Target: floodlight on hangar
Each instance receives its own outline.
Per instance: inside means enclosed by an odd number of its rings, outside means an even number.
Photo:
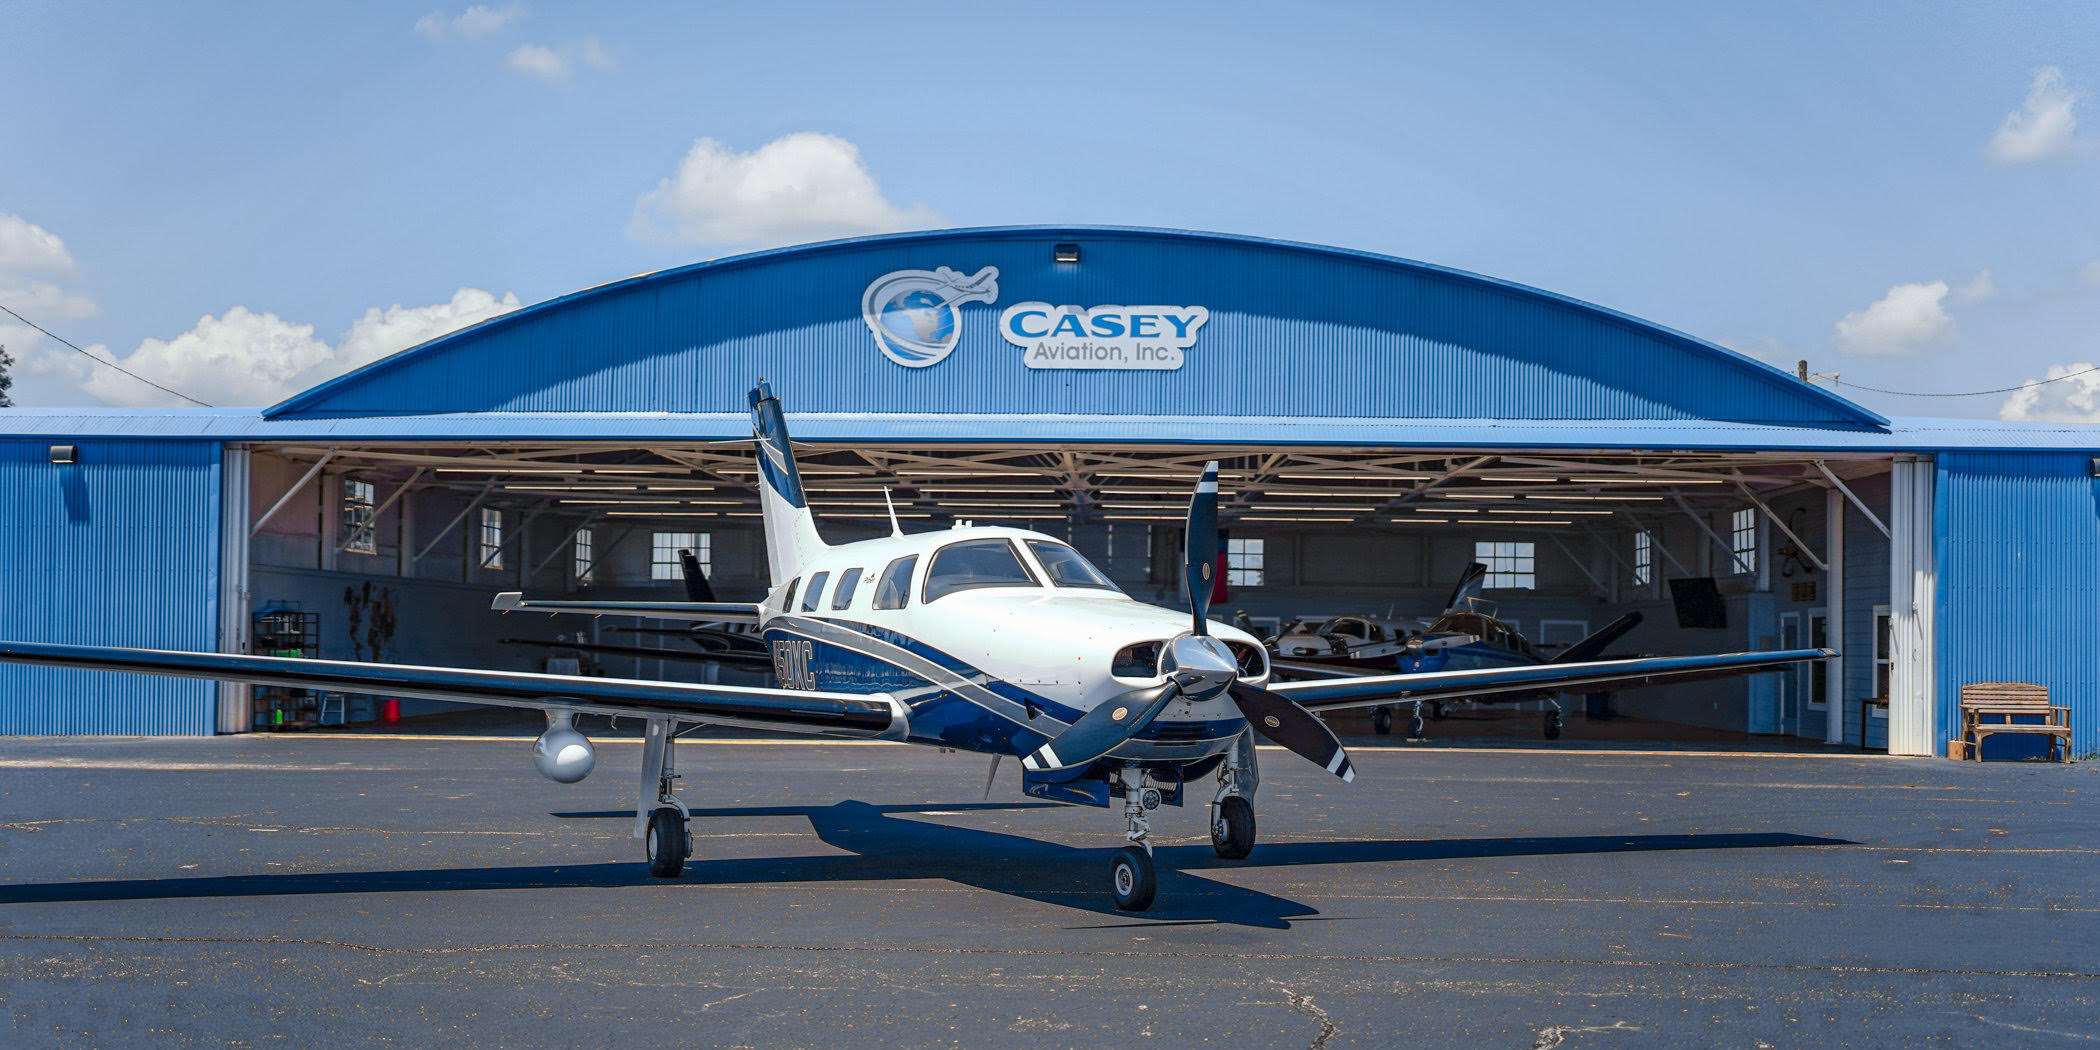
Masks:
[[[78,462],[78,450],[76,445],[68,444],[55,444],[48,447],[47,454],[50,463],[56,465],[70,465]]]

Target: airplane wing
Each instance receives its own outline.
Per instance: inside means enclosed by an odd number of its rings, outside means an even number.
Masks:
[[[1353,679],[1374,675],[1375,671],[1359,668],[1350,668],[1272,659],[1270,665],[1273,670],[1287,672],[1305,678],[1328,679]]]
[[[680,649],[649,646],[633,646],[608,643],[572,642],[558,640],[505,637],[497,640],[501,644],[607,654],[652,659],[770,669],[774,663],[769,655],[760,651]]]
[[[1827,659],[1837,654],[1832,649],[1799,649],[1785,651],[1662,657],[1374,676],[1356,678],[1274,683],[1267,688],[1315,712],[1420,700],[1491,696],[1510,693],[1582,692],[1731,677],[1780,670],[1797,663]]]
[[[643,717],[859,738],[901,739],[908,726],[908,707],[885,694],[871,695],[420,666],[13,641],[0,641],[0,662],[150,674],[475,703],[555,711]]]
[[[628,615],[662,619],[702,622],[755,623],[761,618],[761,606],[757,603],[646,602],[601,602],[558,600],[526,599],[521,592],[503,592],[496,595],[491,608],[499,612],[525,612],[568,613],[588,615]]]

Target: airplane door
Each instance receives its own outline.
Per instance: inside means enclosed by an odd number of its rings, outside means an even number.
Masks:
[[[1780,733],[1787,735],[1799,735],[1801,707],[1804,693],[1804,667],[1814,669],[1812,664],[1795,667],[1782,677],[1781,688]],[[1787,611],[1780,616],[1780,649],[1800,648],[1801,626],[1801,613]]]

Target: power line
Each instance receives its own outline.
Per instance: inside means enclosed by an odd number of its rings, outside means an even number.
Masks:
[[[67,340],[53,333],[0,303],[0,312],[4,312],[19,321],[92,361],[110,368],[155,388],[201,407],[216,407],[205,402],[146,378],[115,363],[92,354]]]
[[[1884,389],[1848,382],[1834,377],[1830,380],[1833,384],[1881,394],[1914,397],[1964,397],[2008,393],[2057,382],[2100,371],[2100,364],[2061,376],[2043,380],[2031,380],[2016,386],[1975,391],[1959,392],[1915,392]]]

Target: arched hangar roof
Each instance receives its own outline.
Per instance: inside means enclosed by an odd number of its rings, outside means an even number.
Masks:
[[[1240,236],[1168,230],[1059,226],[962,229],[875,236],[761,252],[637,276],[534,305],[401,352],[294,397],[264,412],[272,420],[475,413],[739,413],[752,381],[768,376],[794,414],[1137,417],[1394,420],[1706,421],[1880,432],[1888,421],[1859,406],[1722,347],[1602,307],[1480,275],[1370,253]],[[1094,311],[1120,303],[1207,311],[1174,368],[1028,367],[1029,343],[1007,332],[1045,330],[1062,306]],[[966,279],[996,267],[994,292],[954,293],[952,348],[934,364],[908,368],[884,352],[863,313],[863,294],[888,274],[945,268]],[[1006,324],[1005,313],[1025,303],[1046,304],[1051,312]],[[1056,261],[1059,245],[1077,246],[1078,262]]]

